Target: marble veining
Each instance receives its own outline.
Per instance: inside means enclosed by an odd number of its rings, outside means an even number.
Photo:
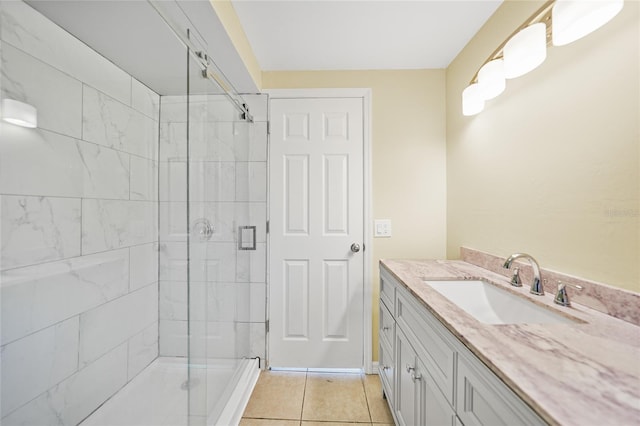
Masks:
[[[1,227],[2,231],[0,267],[6,269],[78,256],[80,252],[80,200],[61,198],[17,196],[11,196],[3,195],[1,201]]]
[[[160,103],[160,96],[154,92],[142,83],[134,78],[133,77],[132,82],[131,106],[148,117],[155,120],[159,117]]]
[[[118,151],[106,148],[96,144],[81,142],[77,142],[78,155],[83,166],[83,184],[84,188],[83,193],[85,197],[92,198],[125,199],[129,199],[130,173],[130,160],[129,156]]]
[[[124,343],[99,359],[48,390],[2,419],[2,425],[77,425],[97,407],[117,391],[127,382],[127,344]]]
[[[102,304],[126,293],[128,289],[129,265],[129,256],[128,249],[120,250],[2,271],[1,276],[1,290],[2,332],[0,336],[2,345],[18,339],[43,328]]]
[[[157,122],[132,108],[86,85],[83,88],[83,115],[82,119],[84,140],[153,160],[157,158],[156,144],[154,142],[157,138]]]
[[[512,288],[505,276],[463,261],[426,260],[422,261],[396,260],[382,260],[381,265],[397,279],[470,350],[546,421],[551,424],[568,425],[635,425],[640,416],[640,327],[576,303],[567,309],[553,304],[553,293],[549,292],[544,296],[531,296],[526,288]],[[483,278],[496,285],[508,288],[537,303],[580,320],[572,324],[520,324],[490,325],[479,322],[422,281],[426,278],[462,278],[467,277]]]
[[[35,106],[38,112],[38,127],[76,138],[81,138],[81,124],[80,120],[82,104],[82,83],[31,56],[5,43],[2,47],[1,57],[2,65],[1,69],[2,81],[0,86],[2,90],[2,97],[23,101]]]
[[[2,124],[3,140],[0,144],[0,192],[4,194],[15,194],[70,197],[83,197],[83,165],[78,153],[78,140],[42,129],[26,132],[24,128]]]
[[[157,162],[132,155],[130,159],[130,200],[157,200],[158,196],[158,166]]]
[[[157,210],[154,203],[149,201],[130,201],[82,199],[82,206],[83,211],[82,220],[82,253],[86,254],[115,249],[133,245],[153,242],[155,238]]]
[[[187,127],[186,123],[180,122],[170,122],[162,121],[160,125],[159,160],[163,162],[174,161],[186,161],[187,155],[186,149],[187,133]],[[163,118],[165,111],[164,107],[165,103],[163,103]]]
[[[63,30],[54,23],[22,1],[8,1],[3,3],[0,9],[0,24],[2,41],[8,43],[71,76],[96,88],[125,103],[129,102],[131,98],[131,77],[107,59],[99,55],[88,46],[69,33]]]
[[[24,338],[1,348],[2,364],[0,385],[2,390],[1,412],[3,417],[40,394],[63,380],[76,371],[78,367],[78,338],[79,326],[78,317],[75,316]]]

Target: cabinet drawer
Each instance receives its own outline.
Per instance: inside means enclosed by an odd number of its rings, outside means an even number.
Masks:
[[[460,354],[458,358],[457,387],[457,413],[464,426],[484,425],[489,426],[506,425],[510,426],[521,425],[542,425],[546,424],[543,420],[496,376],[485,367],[479,360]]]
[[[384,341],[389,347],[393,348],[393,344],[395,337],[395,322],[392,315],[384,304],[380,304],[379,311],[379,339]]]
[[[389,276],[385,270],[381,268],[380,271],[380,300],[385,303],[391,314],[394,315],[395,313],[394,308],[396,285],[393,278]]]
[[[445,336],[446,329],[423,307],[417,306],[417,302],[413,301],[412,296],[399,290],[396,296],[396,319],[399,327],[406,332],[419,357],[424,358],[425,364],[436,384],[451,405],[455,406],[454,388],[455,376],[456,351],[454,346],[448,342]]]
[[[379,361],[379,375],[387,400],[390,404],[390,408],[393,410],[395,376],[394,378],[395,369],[394,350],[382,340],[380,340],[378,357]]]

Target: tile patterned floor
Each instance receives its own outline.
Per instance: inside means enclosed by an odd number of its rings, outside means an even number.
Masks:
[[[386,402],[382,397],[382,390],[378,375],[323,373],[298,371],[263,371],[252,394],[239,426],[273,426],[277,425],[288,426],[361,426],[365,425],[382,426],[393,425],[393,419]]]

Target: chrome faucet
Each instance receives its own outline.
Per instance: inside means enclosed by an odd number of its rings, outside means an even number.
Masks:
[[[531,264],[533,271],[534,276],[531,285],[530,289],[530,293],[537,295],[544,295],[544,290],[540,278],[540,273],[539,266],[536,260],[530,255],[523,253],[515,253],[510,256],[504,263],[503,267],[506,269],[509,269],[513,261],[519,258],[524,258],[528,259]]]
[[[558,281],[558,286],[556,294],[553,301],[557,304],[567,307],[571,306],[571,303],[569,299],[569,296],[566,289],[567,286],[570,286],[578,290],[582,290],[584,288],[579,285],[568,284]]]
[[[513,274],[510,283],[513,286],[518,287],[522,287],[522,282],[519,273],[519,267],[515,267],[513,271]]]

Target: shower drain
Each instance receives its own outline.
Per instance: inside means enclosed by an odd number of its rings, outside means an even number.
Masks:
[[[181,388],[183,390],[188,390],[192,389],[197,386],[200,382],[200,380],[196,378],[196,379],[187,380],[182,383]]]

